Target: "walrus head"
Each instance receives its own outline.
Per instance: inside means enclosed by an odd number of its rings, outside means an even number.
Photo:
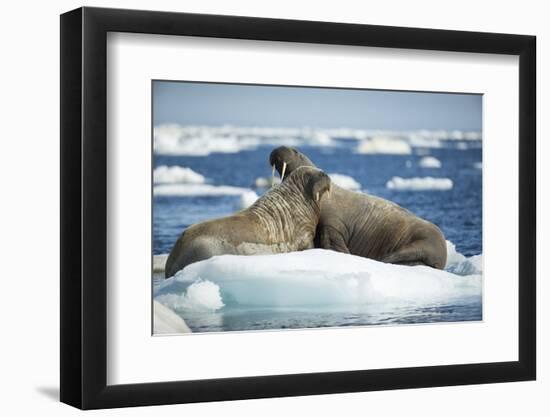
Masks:
[[[315,167],[315,166],[311,160],[294,148],[284,146],[280,146],[272,151],[269,158],[270,165],[273,167],[273,175],[275,170],[277,170],[281,177],[282,181],[296,169],[302,166]]]
[[[305,197],[311,200],[318,205],[320,204],[321,200],[325,195],[330,196],[331,186],[331,181],[329,176],[325,173],[317,168],[306,166],[300,166],[290,172],[285,183],[289,185],[292,183],[297,185],[299,189],[302,189]]]

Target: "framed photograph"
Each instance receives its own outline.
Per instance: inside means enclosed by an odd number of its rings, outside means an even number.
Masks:
[[[87,409],[533,380],[536,375],[535,37],[530,36],[226,16],[93,8],[84,7],[61,15],[61,402]]]

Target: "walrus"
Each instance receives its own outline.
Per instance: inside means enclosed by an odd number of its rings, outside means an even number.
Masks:
[[[407,265],[424,265],[443,270],[446,264],[447,253],[444,235],[436,225],[415,215],[411,212],[388,200],[363,193],[350,191],[332,184],[332,196],[323,203],[315,239],[315,246],[360,256],[388,263]],[[303,166],[317,167],[308,157],[293,148],[282,146],[272,150],[269,159],[270,165],[280,173],[283,182],[296,170]]]
[[[187,265],[218,255],[227,254],[247,255],[281,253],[314,248],[313,240],[320,214],[321,203],[331,191],[331,182],[329,176],[315,167],[299,167],[286,177],[284,182],[272,188],[248,208],[226,217],[211,220],[193,225],[184,231],[175,244],[168,257],[165,269],[165,278],[170,277]]]

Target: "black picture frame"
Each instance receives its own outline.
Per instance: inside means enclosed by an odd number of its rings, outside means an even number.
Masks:
[[[61,401],[79,408],[89,409],[322,394],[532,380],[536,378],[536,67],[536,40],[533,36],[303,21],[243,17],[95,8],[84,7],[61,15],[61,310]],[[108,32],[122,32],[328,44],[517,55],[519,59],[519,327],[519,361],[505,362],[298,374],[107,386],[107,314],[106,309],[107,287],[106,259],[107,227],[107,180],[106,41]]]

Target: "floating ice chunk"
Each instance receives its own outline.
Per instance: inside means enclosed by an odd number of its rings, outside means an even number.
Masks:
[[[169,254],[160,254],[158,255],[154,255],[153,258],[153,271],[156,272],[161,272],[165,270],[165,265]]]
[[[420,167],[425,168],[441,168],[442,164],[441,163],[437,158],[430,156],[424,156],[419,162]]]
[[[247,150],[253,150],[263,145],[278,146],[282,145],[291,146],[313,146],[325,149],[339,145],[336,139],[355,140],[359,142],[357,153],[377,153],[406,154],[411,153],[406,148],[438,148],[442,146],[442,141],[480,141],[482,132],[453,131],[449,132],[442,130],[437,131],[427,130],[412,131],[368,130],[343,128],[336,129],[290,128],[231,126],[195,126],[172,124],[162,124],[154,127],[154,150],[156,154],[206,156],[212,153],[235,153]]]
[[[483,270],[483,257],[481,254],[466,258],[464,261],[449,265],[446,270],[451,273],[464,276],[469,275],[477,275],[482,274]]]
[[[411,154],[411,146],[405,141],[397,138],[386,136],[376,136],[370,139],[362,140],[355,149],[355,152],[361,154],[400,154],[404,155]]]
[[[466,258],[463,254],[459,253],[456,249],[456,245],[450,241],[446,239],[447,255],[447,261],[445,269],[446,269],[452,265],[458,263],[463,262],[467,259]]]
[[[467,275],[482,274],[483,270],[483,259],[481,254],[470,257],[466,257],[457,251],[455,244],[447,240],[446,242],[447,246],[447,262],[445,268],[446,271],[459,275]]]
[[[465,256],[456,250],[456,245],[452,242],[446,239],[447,255],[447,261],[444,270],[460,275],[481,274],[483,270],[482,262],[483,258],[481,254],[468,257]],[[163,272],[165,269],[165,264],[169,254],[160,254],[158,255],[154,255],[153,260],[153,270],[156,272]]]
[[[459,150],[467,150],[468,148],[468,144],[465,142],[459,142],[456,144],[456,148]]]
[[[237,209],[245,209],[254,204],[259,197],[257,193],[253,190],[249,190],[244,192],[240,195],[238,202],[236,206]]]
[[[478,169],[482,169],[483,165],[482,162],[474,162],[473,165],[474,168]]]
[[[355,191],[361,189],[361,184],[351,177],[346,175],[334,173],[330,173],[329,176],[332,182],[342,188]]]
[[[408,178],[394,177],[386,183],[386,187],[389,189],[401,191],[413,191],[436,190],[444,191],[445,190],[449,190],[453,188],[453,183],[451,179],[445,178],[422,177]]]
[[[306,251],[272,255],[243,256],[223,255],[189,265],[173,277],[163,281],[155,291],[155,299],[173,306],[177,310],[191,305],[186,299],[195,296],[189,292],[192,286],[210,282],[207,295],[201,296],[199,304],[213,307],[222,305],[267,306],[304,306],[337,305],[355,306],[381,302],[434,303],[481,295],[481,275],[460,276],[423,266],[411,267],[384,263],[356,256],[323,249],[313,249]],[[221,295],[222,299],[218,300],[216,294]]]
[[[325,132],[321,131],[315,131],[312,135],[310,139],[308,140],[308,144],[312,146],[330,146],[333,144],[331,136]]]
[[[257,188],[268,188],[281,182],[280,178],[275,176],[273,179],[269,178],[261,177],[256,178],[254,182],[254,186]]]
[[[335,142],[327,131],[319,129],[268,128],[224,126],[218,127],[196,126],[182,126],[175,124],[162,124],[154,127],[154,150],[156,154],[202,156],[206,156],[212,153],[236,153],[247,150],[253,150],[260,146],[265,145],[279,146],[283,145],[290,146],[299,146],[304,145],[325,147],[326,146],[335,146]]]
[[[241,195],[252,190],[245,188],[230,186],[219,186],[208,184],[159,184],[161,185],[154,185],[153,192],[155,196],[211,196],[234,195]]]
[[[412,147],[433,148],[441,148],[441,143],[439,139],[435,137],[427,137],[422,135],[416,134],[411,134],[408,139],[409,143]]]
[[[482,139],[482,134],[483,133],[474,131],[464,132],[464,139],[467,140],[474,141],[478,141]]]
[[[206,178],[200,174],[187,167],[173,166],[170,167],[163,165],[154,169],[153,176],[153,180],[154,184],[180,183],[189,184],[202,184],[206,182]]]
[[[453,140],[463,140],[465,135],[463,134],[465,133],[459,130],[455,130],[451,132],[450,133],[450,138]]]
[[[154,299],[153,304],[154,315],[153,324],[154,329],[153,334],[172,334],[191,333],[191,331],[183,319],[170,309]]]
[[[204,280],[198,277],[182,292],[176,293],[168,292],[155,296],[155,300],[175,311],[182,311],[203,312],[214,311],[218,310],[224,306],[220,292],[220,287],[216,284],[208,280]]]
[[[154,151],[156,154],[177,155],[202,156],[206,156],[212,153],[237,153],[246,150],[253,149],[258,146],[260,139],[253,137],[240,137],[233,135],[217,135],[213,134],[208,130],[200,130],[193,135],[189,134],[190,132],[178,125],[161,125],[154,128]]]
[[[264,177],[257,177],[254,183],[255,187],[260,188],[266,188],[270,186],[271,181],[268,179]]]

